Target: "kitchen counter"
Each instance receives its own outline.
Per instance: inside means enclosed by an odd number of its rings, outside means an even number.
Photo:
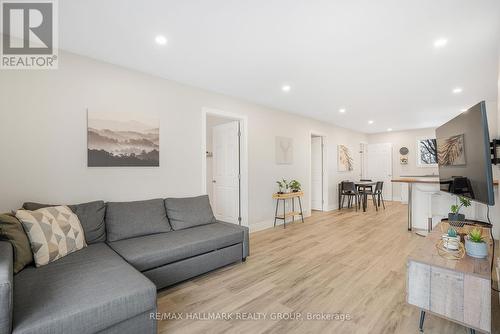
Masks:
[[[393,183],[399,183],[403,184],[407,187],[408,205],[408,230],[411,231],[415,228],[419,230],[430,231],[437,221],[447,216],[450,206],[456,202],[456,196],[445,192],[440,191],[440,187],[439,176],[408,176],[396,178],[390,181]],[[473,203],[472,207],[463,209],[466,216],[472,218],[482,218],[479,220],[484,220],[483,214],[479,214],[480,209],[477,203]],[[499,180],[494,180],[495,187],[499,184]],[[482,217],[477,217],[479,215]]]
[[[439,184],[439,178],[435,176],[433,177],[421,176],[417,176],[419,177],[403,177],[396,179],[391,180],[391,182],[396,183],[400,182],[401,183],[426,183]]]
[[[439,177],[435,176],[417,176],[413,177],[402,177],[395,179],[391,180],[391,182],[396,183],[424,183],[439,184]],[[493,181],[494,185],[499,185],[499,180],[495,180]]]

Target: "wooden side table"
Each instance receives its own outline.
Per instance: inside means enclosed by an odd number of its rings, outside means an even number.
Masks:
[[[301,216],[302,224],[304,221],[302,206],[301,202],[301,198],[304,194],[303,190],[298,192],[293,192],[281,194],[277,193],[273,194],[273,199],[276,199],[276,208],[274,220],[274,226],[275,228],[277,219],[282,219],[284,228],[286,228],[286,219],[292,216],[292,222],[294,222],[296,216]],[[292,211],[286,213],[286,200],[290,199],[292,202]],[[283,215],[278,215],[279,203],[281,200],[283,203]],[[295,199],[298,199],[298,203],[299,205],[300,211],[295,211]]]
[[[447,259],[440,256],[436,250],[435,244],[440,240],[442,233],[438,225],[425,239],[424,238],[408,257],[407,270],[407,290],[406,295],[407,303],[418,307],[421,311],[419,328],[422,333],[426,313],[430,313],[463,325],[469,329],[469,333],[473,333],[477,330],[486,333],[491,333],[491,285],[490,280],[491,274],[490,265],[492,249],[487,259],[476,259],[466,255],[462,259],[456,260]],[[483,235],[491,247],[488,230],[484,228]]]

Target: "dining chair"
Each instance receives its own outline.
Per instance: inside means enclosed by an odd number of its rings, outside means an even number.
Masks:
[[[357,212],[359,204],[359,193],[355,186],[354,182],[348,181],[342,181],[341,184],[341,190],[340,194],[341,198],[341,209],[344,205],[344,202],[346,195],[348,199],[348,208],[352,207],[352,202],[353,198],[354,200],[355,207]]]
[[[373,191],[365,190],[366,194],[371,196],[372,198],[373,203],[377,211],[380,206],[381,201],[384,209],[385,211],[385,204],[383,196],[383,181],[377,181],[375,186],[375,190]]]
[[[378,181],[376,185],[375,192],[375,194],[378,198],[378,207],[380,207],[380,203],[382,202],[382,204],[385,211],[385,202],[383,196],[383,181]]]

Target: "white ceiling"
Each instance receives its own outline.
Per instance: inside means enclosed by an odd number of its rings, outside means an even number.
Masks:
[[[483,99],[493,103],[497,100],[498,56],[500,37],[500,1],[496,0],[290,0],[202,0],[150,1],[112,0],[59,0],[61,48],[77,53],[210,90],[369,133],[385,131],[388,127],[395,130],[438,126],[462,110]],[[167,46],[159,46],[153,41],[158,33],[168,37]],[[446,47],[437,50],[433,44],[435,40],[442,37],[449,39]],[[457,96],[450,91],[458,85],[464,91]],[[280,89],[285,83],[292,87],[286,94]],[[345,115],[338,112],[339,108],[347,108]],[[375,120],[370,126],[367,120]]]

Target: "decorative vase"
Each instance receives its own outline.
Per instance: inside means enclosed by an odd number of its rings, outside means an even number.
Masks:
[[[483,242],[478,243],[470,241],[468,237],[466,237],[465,240],[465,247],[467,255],[468,255],[475,258],[481,258],[479,259],[486,258],[488,255],[488,247],[487,243]]]
[[[442,237],[443,242],[443,246],[450,250],[457,250],[459,249],[460,241],[460,236],[458,236],[458,235],[454,237],[450,236],[447,234],[443,234]]]
[[[465,221],[465,216],[464,214],[454,213],[449,213],[448,216],[448,220],[454,222],[461,222]]]

